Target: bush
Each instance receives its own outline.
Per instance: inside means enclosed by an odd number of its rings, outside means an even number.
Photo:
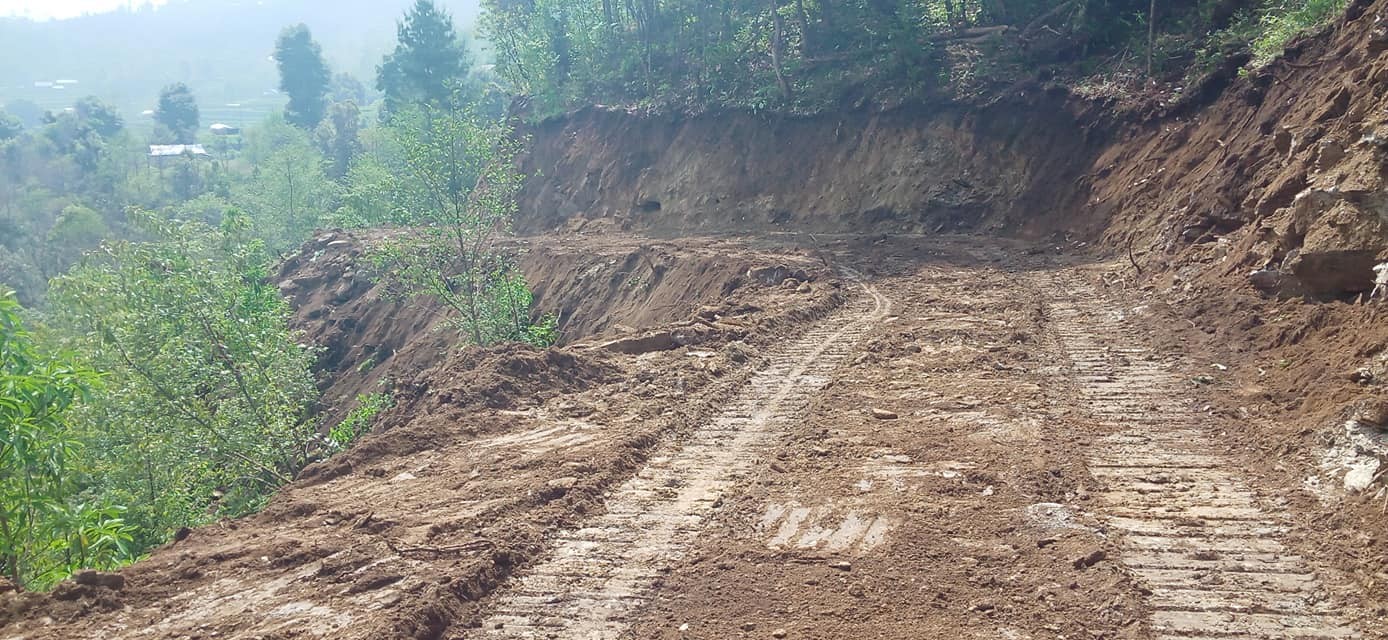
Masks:
[[[1339,15],[1345,8],[1345,0],[1277,0],[1262,12],[1258,24],[1260,33],[1252,40],[1251,47],[1254,57],[1252,66],[1261,66],[1281,55],[1286,45],[1297,36],[1311,29],[1324,25]]]

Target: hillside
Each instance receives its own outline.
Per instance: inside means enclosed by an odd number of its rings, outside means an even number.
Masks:
[[[851,102],[805,114],[716,107],[693,112],[594,105],[550,115],[552,104],[515,103],[524,145],[513,249],[535,293],[535,311],[557,317],[558,345],[471,347],[439,328],[441,308],[390,298],[362,256],[388,233],[321,231],[272,276],[307,340],[326,348],[317,374],[328,414],[365,390],[383,389],[396,399],[375,430],[347,452],[309,466],[258,514],[190,530],[119,573],[83,573],[47,594],[0,593],[0,636],[8,638],[1049,638],[1388,638],[1388,324],[1373,267],[1388,261],[1388,111],[1388,0],[1352,2],[1342,17],[1251,72],[1236,64],[1208,75],[1182,99],[1108,100],[1059,82],[1022,81],[988,98],[924,96],[898,103]]]

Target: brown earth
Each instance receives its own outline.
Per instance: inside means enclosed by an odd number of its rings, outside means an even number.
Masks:
[[[1375,264],[1388,258],[1384,193],[1388,0],[1353,3],[1345,19],[1247,78],[1223,71],[1166,106],[1122,113],[1045,86],[1022,86],[986,106],[935,105],[789,119],[735,113],[664,120],[595,108],[535,125],[525,166],[543,176],[526,184],[516,248],[542,311],[559,317],[563,347],[457,348],[430,307],[383,299],[360,255],[373,238],[326,232],[285,265],[279,280],[308,339],[323,346],[324,415],[343,416],[356,394],[385,389],[397,399],[374,433],[345,453],[311,467],[258,515],[201,528],[114,576],[84,575],[47,595],[0,593],[0,638],[1388,638],[1388,424],[1388,320],[1379,301],[1366,299]]]

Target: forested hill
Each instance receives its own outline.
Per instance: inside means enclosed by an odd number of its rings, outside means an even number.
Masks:
[[[925,98],[984,99],[1020,82],[1057,82],[1086,97],[1119,97],[1160,87],[1169,95],[1179,94],[1213,71],[1266,64],[1295,37],[1341,14],[1346,0],[878,0],[648,0],[621,2],[606,0],[539,0],[525,3],[487,0],[482,22],[496,48],[498,71],[523,92],[533,96],[541,116],[595,103],[687,112],[721,108],[804,113],[865,103],[889,104]]]
[[[278,79],[274,61],[270,57],[275,37],[286,24],[309,23],[334,71],[350,73],[369,86],[382,56],[394,45],[396,21],[411,4],[409,0],[175,0],[160,7],[102,13],[73,19],[37,22],[19,18],[0,18],[0,96],[0,101],[18,116],[14,102],[30,101],[43,110],[60,110],[84,95],[97,95],[130,118],[152,107],[161,86],[178,80],[187,83],[203,103],[206,113],[214,119],[221,114],[211,107],[229,103],[241,105],[240,121],[248,124],[281,107],[283,100],[273,95]],[[462,33],[469,36],[480,10],[478,0],[444,0],[438,4],[451,12]],[[34,84],[75,79],[78,83],[63,90]],[[223,119],[237,119],[229,112]]]

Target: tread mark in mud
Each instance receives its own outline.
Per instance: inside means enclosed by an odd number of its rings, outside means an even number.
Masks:
[[[1150,592],[1151,628],[1157,640],[1216,638],[1361,638],[1321,602],[1323,592],[1308,562],[1287,550],[1278,538],[1287,531],[1281,514],[1264,509],[1259,498],[1239,477],[1232,462],[1218,451],[1203,430],[1199,414],[1186,404],[1180,378],[1164,369],[1120,316],[1105,308],[1094,291],[1077,277],[1062,275],[1044,285],[1057,292],[1050,314],[1060,341],[1072,361],[1074,380],[1092,416],[1123,429],[1103,440],[1088,462],[1091,472],[1103,485],[1109,525],[1124,535],[1123,562]]]
[[[787,422],[803,411],[864,334],[889,311],[889,302],[872,287],[863,286],[868,294],[771,355],[768,365],[759,370],[719,414],[681,443],[662,446],[643,469],[609,496],[604,514],[594,518],[583,528],[562,533],[555,538],[548,558],[524,573],[499,597],[499,604],[477,635],[489,638],[532,638],[603,639],[620,637],[632,613],[646,601],[663,568],[683,555],[724,495],[779,438]]]

